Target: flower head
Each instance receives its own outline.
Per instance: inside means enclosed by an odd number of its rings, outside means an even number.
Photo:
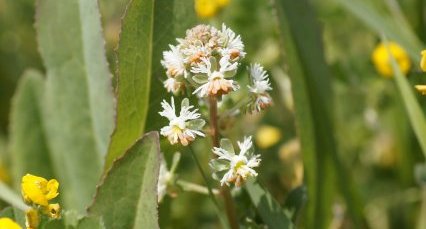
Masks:
[[[213,147],[213,153],[217,155],[219,158],[211,160],[210,165],[215,172],[214,174],[214,178],[219,179],[222,186],[225,184],[229,186],[232,182],[238,187],[242,186],[248,178],[255,177],[259,174],[252,168],[258,167],[261,160],[259,155],[255,155],[254,152],[251,136],[249,137],[245,137],[243,142],[237,142],[240,150],[239,154],[235,154],[234,149],[231,142],[227,139],[221,139],[221,147]]]
[[[163,52],[163,59],[161,63],[167,70],[166,72],[169,77],[175,77],[182,76],[186,77],[187,73],[184,61],[180,51],[178,47],[177,46],[169,45],[169,46],[171,50]]]
[[[380,43],[375,49],[372,54],[372,60],[375,66],[377,71],[383,76],[388,77],[392,77],[393,73],[390,56],[388,54],[388,48],[391,54],[396,61],[400,68],[403,73],[407,74],[411,67],[411,62],[408,55],[404,49],[395,42],[388,42],[386,47],[385,43]]]
[[[268,75],[261,65],[256,63],[251,65],[249,69],[251,81],[251,83],[248,87],[249,91],[252,96],[252,102],[250,105],[250,111],[260,111],[272,105],[272,99],[268,92],[272,90],[268,77]]]
[[[236,81],[229,79],[235,75],[240,60],[245,56],[244,47],[241,37],[223,24],[221,30],[209,25],[201,24],[187,30],[185,39],[177,38],[178,45],[170,45],[170,50],[163,52],[163,59],[161,62],[166,71],[168,79],[163,83],[168,92],[176,93],[185,86],[188,88],[195,87],[197,92],[201,96],[226,94],[230,91],[238,89]],[[200,2],[210,2],[206,0],[200,0]]]
[[[217,66],[217,62],[215,58],[211,57],[210,59],[202,58],[202,64],[192,68],[191,71],[196,74],[193,78],[194,82],[201,84],[193,93],[196,94],[197,92],[199,96],[202,97],[213,95],[222,95],[238,89],[239,87],[235,80],[228,79],[233,77],[237,69],[238,63],[229,63],[229,57],[225,56],[219,60],[219,66]]]
[[[185,84],[184,83],[180,81],[175,78],[170,77],[165,81],[164,82],[164,87],[166,88],[167,92],[172,92],[170,93],[177,94],[183,87],[184,89]]]
[[[25,201],[26,202],[31,204],[33,203],[42,206],[48,206],[48,201],[58,196],[59,195],[58,191],[59,185],[58,181],[54,179],[47,181],[45,178],[36,176],[30,174],[26,174],[22,179],[21,189],[22,195]]]
[[[0,229],[21,229],[21,227],[15,222],[11,219],[9,218],[3,217],[5,218],[0,218]]]
[[[236,35],[233,31],[224,24],[222,24],[221,39],[222,47],[221,54],[224,56],[228,56],[230,60],[234,61],[245,57],[246,53],[244,51],[244,45],[241,39],[240,35]]]
[[[199,18],[210,18],[216,15],[219,10],[219,6],[216,0],[195,0],[195,10]]]
[[[50,217],[51,218],[56,219],[60,217],[61,215],[61,208],[59,204],[55,203],[56,204],[50,204],[46,207],[43,209],[43,213]]]
[[[171,144],[175,144],[179,142],[185,146],[189,144],[189,142],[193,141],[197,135],[204,137],[205,135],[199,130],[205,125],[205,121],[200,118],[201,114],[197,113],[198,109],[190,110],[195,107],[189,105],[189,100],[186,98],[182,101],[179,116],[176,115],[176,110],[174,102],[174,98],[172,96],[171,100],[171,104],[170,104],[164,100],[161,104],[163,108],[163,111],[159,112],[160,115],[167,118],[170,124],[164,127],[160,131],[161,135],[166,136]]]

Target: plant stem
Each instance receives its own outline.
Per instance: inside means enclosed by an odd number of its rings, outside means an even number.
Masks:
[[[234,204],[231,193],[230,194],[230,190],[226,185],[221,187],[221,193],[223,197],[227,216],[228,218],[229,223],[232,229],[238,229],[239,227],[236,215],[235,205]],[[209,96],[210,121],[211,129],[212,142],[214,147],[219,147],[219,130],[218,126],[217,97],[215,96]]]
[[[207,177],[204,172],[200,163],[193,149],[192,150],[192,146],[190,146],[190,151],[203,178],[206,184],[208,191],[209,196],[213,203],[214,203],[216,212],[218,216],[221,223],[225,229],[228,229],[229,227],[220,209],[218,202],[217,202],[211,187],[208,181]]]
[[[182,180],[177,180],[176,183],[178,185],[185,191],[195,192],[198,193],[202,194],[209,195],[209,191],[206,187],[196,184]],[[215,195],[219,194],[219,190],[215,189],[212,189],[212,193]]]

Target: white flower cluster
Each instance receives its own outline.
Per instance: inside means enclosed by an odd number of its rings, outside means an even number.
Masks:
[[[188,85],[196,87],[193,93],[201,97],[205,97],[211,95],[221,95],[226,94],[239,88],[237,82],[231,79],[236,73],[240,61],[245,55],[244,46],[239,35],[237,35],[230,29],[223,25],[221,31],[209,25],[199,25],[187,31],[185,39],[177,39],[178,43],[176,46],[170,44],[170,50],[164,52],[163,55],[162,65],[166,68],[166,72],[168,77],[164,84],[168,92],[177,93],[182,90]]]
[[[177,38],[177,45],[170,45],[170,50],[163,52],[163,59],[161,63],[166,70],[167,80],[164,81],[164,85],[168,92],[175,94],[190,90],[200,98],[211,97],[219,97],[241,88],[234,77],[242,59],[246,55],[241,37],[223,24],[220,30],[208,25],[199,25],[187,31],[184,39]],[[238,187],[244,184],[248,178],[258,176],[254,168],[259,166],[260,162],[259,155],[255,155],[251,137],[246,137],[243,142],[238,142],[240,152],[236,155],[232,144],[228,139],[221,139],[221,147],[214,147],[212,152],[218,156],[209,163],[214,171],[214,176],[224,185],[234,184]],[[173,96],[170,103],[162,101],[163,110],[159,114],[169,119],[169,124],[161,129],[160,134],[168,138],[171,144],[181,143],[185,147],[198,136],[204,137],[204,133],[200,131],[206,123],[196,109],[190,105],[187,98],[183,99],[179,116],[176,109]],[[267,73],[260,64],[251,64],[249,70],[250,82],[247,86],[250,100],[247,106],[249,112],[258,112],[272,105],[272,99],[269,93],[272,89]],[[165,184],[158,188],[162,195],[165,191]],[[163,178],[168,174],[163,172]]]
[[[229,187],[230,183],[234,183],[238,187],[242,186],[248,178],[255,177],[259,174],[252,168],[258,167],[261,160],[259,155],[254,154],[254,151],[251,137],[245,137],[243,142],[237,142],[240,150],[239,154],[235,154],[234,149],[231,142],[227,139],[222,139],[219,147],[214,147],[212,152],[219,157],[210,161],[210,165],[215,172],[212,176],[220,181],[221,185],[227,184]]]
[[[252,101],[249,105],[249,111],[255,111],[259,112],[264,109],[272,105],[272,99],[268,92],[272,90],[269,80],[268,75],[260,64],[256,63],[251,65],[249,69],[251,81],[251,85],[248,86],[250,92],[252,96]]]

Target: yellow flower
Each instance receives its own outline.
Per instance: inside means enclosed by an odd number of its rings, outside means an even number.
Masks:
[[[195,0],[195,10],[199,18],[210,18],[216,15],[219,9],[219,6],[217,0]]]
[[[422,70],[422,71],[426,71],[426,50],[423,50],[421,53],[422,58],[421,59],[420,66]]]
[[[375,49],[372,54],[372,60],[375,66],[377,71],[382,75],[386,77],[393,77],[393,72],[390,57],[388,54],[388,50],[384,44],[385,43],[380,43]],[[405,76],[411,68],[411,62],[405,50],[400,46],[396,43],[392,42],[388,42],[389,50],[399,66]]]
[[[22,229],[19,225],[9,218],[0,218],[0,229]]]
[[[59,184],[57,180],[53,179],[48,181],[44,178],[36,176],[30,174],[26,174],[22,179],[21,189],[22,195],[27,203],[32,203],[37,204],[43,206],[48,206],[48,201],[59,195],[58,190]]]
[[[43,209],[43,213],[47,215],[51,218],[52,218],[56,219],[60,217],[61,209],[60,205],[56,203],[57,204],[50,204],[46,207]]]
[[[217,3],[219,7],[224,7],[228,5],[230,1],[231,0],[216,0]]]
[[[37,210],[33,208],[31,208],[25,212],[26,224],[26,228],[29,229],[36,229],[38,226],[40,222],[40,220],[39,215]]]
[[[21,227],[19,225],[9,218],[0,218],[0,229],[21,229]]]
[[[260,148],[264,148],[262,149],[268,148],[276,144],[281,138],[282,137],[281,132],[278,128],[271,126],[264,125],[259,128],[256,134],[256,143],[259,147]]]
[[[415,87],[422,95],[426,95],[426,85],[415,85]]]

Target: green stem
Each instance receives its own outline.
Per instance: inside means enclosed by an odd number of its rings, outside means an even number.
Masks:
[[[215,96],[209,96],[210,123],[211,127],[211,133],[213,145],[215,147],[219,147],[219,130],[218,125],[219,117],[218,119],[217,97]],[[226,185],[221,187],[221,194],[222,194],[229,223],[232,229],[238,229],[239,227],[238,221],[237,219],[235,207],[230,190]]]
[[[202,167],[193,149],[192,150],[192,146],[189,147],[191,153],[202,176],[207,187],[209,196],[213,203],[214,203],[215,209],[216,212],[222,225],[225,229],[229,229],[228,223],[227,225],[224,215],[223,217],[223,215],[219,205],[217,201],[210,185]]]
[[[195,192],[198,193],[208,195],[209,193],[209,192],[208,188],[205,187],[200,185],[189,182],[182,180],[177,180],[176,183],[178,185],[185,191]],[[212,193],[215,195],[218,195],[219,193],[220,192],[216,189],[212,189]]]

